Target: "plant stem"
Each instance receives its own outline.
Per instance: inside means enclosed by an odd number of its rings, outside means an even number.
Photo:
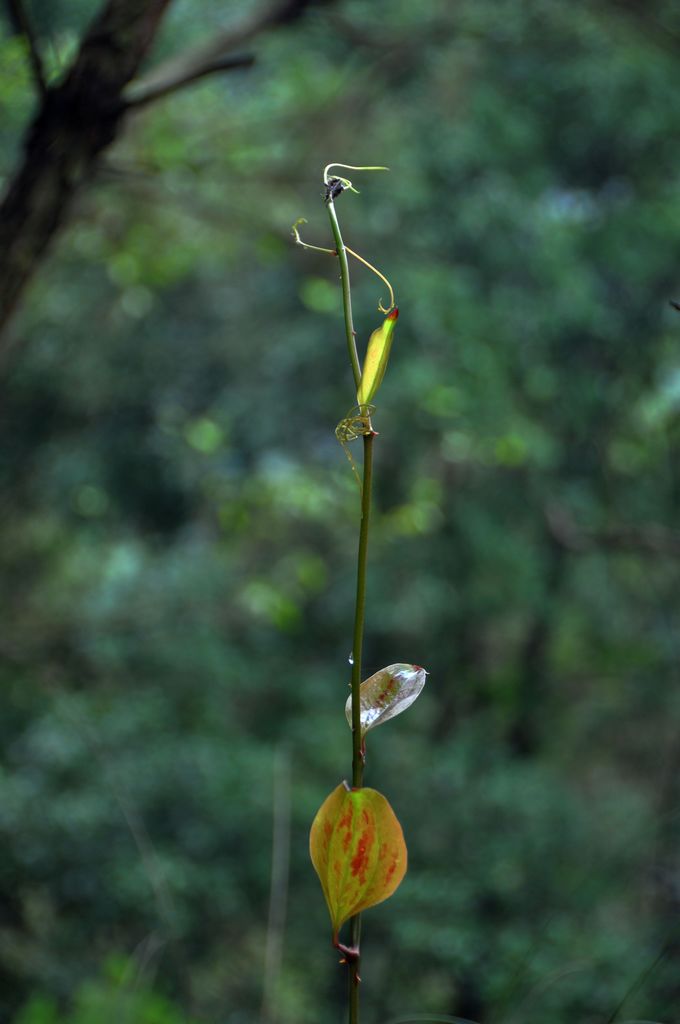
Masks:
[[[359,1024],[359,993],[360,979],[359,974],[360,960],[360,956],[358,956],[349,962],[348,980],[349,1024]],[[352,918],[350,923],[351,927],[351,944],[353,948],[359,949],[361,930],[361,915],[359,914]]]
[[[360,688],[362,677],[362,652],[365,614],[367,558],[372,489],[373,443],[375,433],[363,434],[364,449],[360,531],[357,561],[357,579],[353,636],[351,686],[352,728],[352,788],[362,788],[364,760],[362,745],[360,711]],[[333,201],[329,198],[328,207],[333,235],[340,264],[345,326],[349,354],[356,388],[360,386],[361,370],[357,350],[352,316],[351,295],[347,251],[343,241]],[[359,986],[361,914],[355,916],[350,920],[351,946],[357,954],[348,960],[349,1008],[349,1024],[359,1024]]]
[[[363,782],[364,758],[362,748],[360,710],[360,688],[362,676],[362,651],[365,614],[367,557],[371,504],[373,453],[374,433],[363,435],[364,451],[360,530],[357,563],[357,576],[353,641],[353,661],[351,677],[352,712],[352,788],[362,788]]]
[[[367,559],[372,487],[373,449],[374,433],[363,435],[364,451],[360,531],[357,564],[357,579],[352,653],[353,659],[351,678],[352,718],[352,788],[361,788],[363,784],[364,757],[362,746],[360,711],[360,689],[362,674],[362,652],[365,615]],[[349,961],[349,1024],[359,1024],[359,978],[360,956]],[[361,915],[357,914],[350,920],[351,946],[359,952],[361,929]]]
[[[357,576],[352,654],[351,694],[352,748],[352,789],[359,789],[363,786],[364,752],[361,730],[360,688],[362,677],[362,657],[366,596],[367,557],[372,493],[373,443],[375,435],[368,418],[368,432],[363,434],[363,479],[361,497],[361,516],[357,562]],[[347,253],[351,252],[344,244],[331,192],[327,191],[326,199],[336,250],[340,265],[345,327],[348,350],[356,389],[360,388],[362,370],[358,355],[352,315],[351,291]],[[349,981],[349,1024],[359,1024],[359,1006],[361,915],[357,914],[350,920],[352,955],[347,957]],[[351,253],[384,281],[390,292],[390,309],[394,308],[394,296],[390,284],[379,271],[357,254]],[[332,166],[360,170],[388,170],[383,167],[357,167],[341,164],[329,164],[324,171],[324,182],[329,185],[328,172]],[[352,190],[351,182],[340,179]],[[294,225],[293,231],[298,242],[299,236]]]
[[[333,236],[340,265],[341,282],[342,286],[345,327],[348,350],[354,378],[355,387],[358,391],[361,377],[361,370],[356,345],[355,333],[353,325],[348,261],[346,248],[342,238],[333,200],[329,199],[327,204]]]

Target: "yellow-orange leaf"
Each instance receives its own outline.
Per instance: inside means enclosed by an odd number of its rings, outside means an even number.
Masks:
[[[400,884],[407,868],[407,852],[401,827],[388,801],[377,791],[369,788],[349,789],[344,782],[330,794],[317,813],[310,831],[310,856],[321,883],[330,914],[335,940],[343,923],[356,914],[388,898]]]

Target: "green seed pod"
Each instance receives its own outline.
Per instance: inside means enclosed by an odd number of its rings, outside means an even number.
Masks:
[[[394,330],[398,316],[398,310],[396,306],[385,319],[382,325],[371,334],[368,344],[360,384],[357,393],[357,401],[359,405],[366,405],[371,403],[382,381],[389,357]]]

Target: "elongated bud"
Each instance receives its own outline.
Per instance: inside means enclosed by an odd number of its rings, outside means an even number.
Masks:
[[[357,401],[359,405],[366,405],[371,403],[383,379],[390,352],[394,330],[398,316],[398,310],[396,306],[385,319],[382,325],[371,334],[368,344],[360,384],[357,393]]]

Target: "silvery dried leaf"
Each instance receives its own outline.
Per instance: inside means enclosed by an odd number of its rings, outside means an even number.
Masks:
[[[416,665],[397,663],[381,669],[362,683],[360,689],[361,726],[362,738],[371,729],[403,712],[415,701],[425,684],[427,673],[424,669]],[[350,728],[352,723],[351,695],[347,701],[345,711]]]

